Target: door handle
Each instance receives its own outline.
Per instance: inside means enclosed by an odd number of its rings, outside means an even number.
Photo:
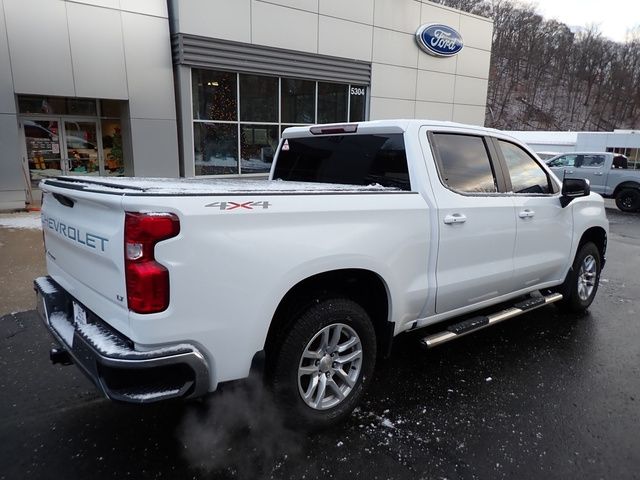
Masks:
[[[603,172],[594,172],[594,175],[598,176],[602,176],[603,174]]]
[[[455,224],[462,223],[466,222],[466,216],[462,214],[457,213],[445,216],[443,220],[445,224]]]
[[[566,170],[565,172],[569,174],[573,174],[575,172],[572,170]]]
[[[534,217],[535,213],[535,211],[529,209],[525,209],[525,210],[519,212],[519,217],[524,219],[525,218],[529,218]]]

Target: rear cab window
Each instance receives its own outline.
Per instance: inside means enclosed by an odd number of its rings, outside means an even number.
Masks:
[[[274,179],[293,181],[357,185],[378,185],[410,191],[411,188],[403,133],[391,133],[389,134],[364,134],[324,135],[284,139],[278,157],[273,176]]]

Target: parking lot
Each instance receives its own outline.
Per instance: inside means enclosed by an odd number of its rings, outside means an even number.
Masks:
[[[53,344],[33,310],[2,313],[0,332],[0,479],[103,478],[296,478],[545,478],[626,479],[640,477],[640,216],[607,209],[611,225],[607,261],[598,295],[588,314],[579,317],[559,315],[552,305],[427,352],[418,347],[419,333],[398,337],[391,358],[380,363],[365,401],[344,425],[311,436],[286,429],[266,392],[252,383],[229,387],[205,401],[139,407],[115,404],[101,398],[93,387],[75,367],[50,366],[47,354]],[[27,235],[34,248],[22,241],[9,262],[5,239],[0,247],[5,262],[15,264],[15,255],[30,255],[28,269],[39,270],[38,232],[16,231],[15,235]],[[23,298],[12,280],[22,272],[3,273],[4,301]]]

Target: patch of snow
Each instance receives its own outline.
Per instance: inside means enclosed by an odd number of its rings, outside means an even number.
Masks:
[[[243,180],[186,178],[178,179],[126,177],[110,178],[101,177],[95,179],[96,183],[84,177],[71,176],[64,179],[72,180],[74,185],[84,187],[93,191],[102,191],[112,193],[129,194],[133,193],[166,194],[211,194],[276,193],[343,192],[360,192],[399,191],[392,187],[385,187],[379,184],[363,185],[351,185],[307,182],[294,182],[279,180]]]
[[[59,334],[62,339],[68,346],[72,346],[73,344],[74,327],[71,323],[68,318],[64,313],[60,312],[53,312],[49,317],[49,321],[54,330]]]
[[[52,284],[47,277],[40,277],[35,280],[36,283],[44,295],[57,293],[58,290],[55,285]]]
[[[118,337],[105,331],[94,324],[90,324],[78,324],[77,327],[80,333],[97,349],[102,353],[107,355],[111,355],[115,354],[124,355],[131,353],[131,350],[122,345],[122,343]]]
[[[381,423],[382,426],[389,428],[395,428],[395,425],[388,419],[384,418]]]
[[[98,350],[103,354],[108,356],[112,355],[123,356],[141,356],[170,354],[185,349],[193,350],[192,346],[188,344],[178,344],[165,347],[155,348],[146,351],[132,350],[122,343],[120,338],[95,324],[77,324],[76,326],[79,332]]]
[[[41,220],[39,212],[34,212],[32,213],[23,213],[0,215],[0,227],[15,229],[41,229],[42,227]]]

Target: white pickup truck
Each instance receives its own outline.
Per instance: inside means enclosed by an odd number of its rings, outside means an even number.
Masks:
[[[565,179],[564,184],[523,144],[499,131],[446,122],[392,120],[290,128],[283,133],[268,180],[237,181],[219,180],[61,177],[42,181],[42,214],[48,275],[35,280],[39,311],[61,348],[51,350],[53,363],[76,363],[109,399],[138,403],[201,396],[225,383],[260,371],[285,411],[301,425],[325,427],[347,416],[358,402],[373,374],[375,362],[388,356],[394,336],[430,325],[431,333],[420,341],[429,348],[553,302],[572,312],[586,309],[594,299],[605,258],[608,226],[602,198],[583,179]]]
[[[640,170],[628,169],[628,159],[623,155],[606,152],[572,152],[558,155],[545,161],[553,172],[561,178],[581,178],[589,180],[592,190],[608,198],[614,198],[617,206],[621,210],[627,212],[634,212],[640,210]]]

